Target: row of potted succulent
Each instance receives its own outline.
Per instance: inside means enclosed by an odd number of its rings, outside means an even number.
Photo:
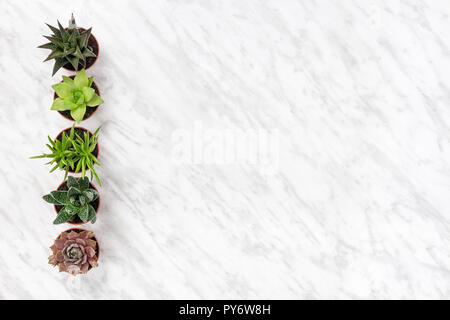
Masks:
[[[98,138],[100,127],[93,133],[86,129],[74,125],[92,116],[103,102],[99,89],[93,78],[87,76],[86,69],[90,68],[97,60],[99,52],[98,42],[91,32],[92,28],[87,29],[77,27],[72,13],[68,28],[64,28],[58,21],[58,27],[48,26],[53,34],[49,36],[43,36],[50,41],[38,47],[51,50],[51,54],[43,61],[55,60],[52,76],[61,68],[78,73],[73,76],[62,76],[62,81],[52,86],[54,93],[51,109],[57,111],[68,120],[75,121],[72,126],[60,132],[54,140],[49,137],[46,145],[50,151],[30,158],[49,158],[50,172],[60,170],[65,172],[63,181],[57,189],[42,197],[45,201],[53,205],[56,212],[56,217],[52,223],[57,224],[67,223],[78,226],[60,233],[51,247],[52,253],[49,258],[49,263],[54,266],[58,266],[60,272],[67,272],[73,275],[86,273],[91,269],[98,266],[98,260],[100,251],[98,241],[93,232],[80,228],[79,225],[89,222],[95,223],[100,205],[100,198],[98,190],[92,183],[94,179],[101,187],[101,182],[94,167],[101,164],[98,160],[99,151]],[[88,170],[91,174],[91,182],[86,175]],[[70,174],[81,174],[81,177],[68,176]]]

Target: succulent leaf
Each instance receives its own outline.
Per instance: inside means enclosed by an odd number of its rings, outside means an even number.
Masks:
[[[89,216],[88,218],[91,223],[95,223],[96,221],[96,214],[95,210],[92,205],[89,204],[88,206],[89,208]]]
[[[83,87],[82,89],[84,96],[85,102],[89,102],[94,96],[96,94],[94,89],[86,86],[87,87]]]
[[[99,105],[103,103],[104,103],[103,99],[95,93],[94,94],[91,99],[87,101],[86,105],[90,107],[98,106]]]
[[[75,196],[70,196],[69,198],[69,202],[73,205],[77,205],[78,201],[78,198]]]
[[[60,36],[61,34],[59,29],[52,26],[46,23],[46,24],[50,29],[56,36]]]
[[[66,60],[63,58],[58,58],[54,60],[56,61],[55,62],[52,73],[52,76],[64,65],[66,64]]]
[[[70,220],[72,217],[71,215],[67,213],[65,208],[64,208],[59,211],[57,216],[53,222],[55,224],[61,224],[66,222]]]
[[[89,183],[89,179],[86,177],[82,178],[79,178],[78,181],[79,186],[79,190],[83,192],[86,191],[92,190],[96,191],[93,189],[88,189],[90,188]],[[92,201],[91,199],[90,201]]]
[[[53,191],[50,193],[51,195],[58,203],[59,204],[63,205],[67,203],[68,199],[67,195],[67,191],[62,191],[56,190],[58,191]]]
[[[53,44],[56,45],[57,49],[54,50],[64,51],[64,44],[63,39],[59,38],[61,37],[53,36],[43,36]]]
[[[78,45],[76,45],[76,48],[74,52],[74,55],[78,58],[82,60],[86,59],[85,58],[82,53]]]
[[[53,204],[61,204],[50,194],[46,194],[48,195],[44,195],[43,198],[46,202]]]
[[[65,103],[63,99],[58,97],[58,98],[55,99],[52,105],[51,110],[63,111],[67,109],[66,108]]]
[[[82,69],[75,77],[74,79],[75,85],[77,88],[81,89],[88,86],[89,82],[85,69]]]
[[[96,179],[96,181],[100,184],[98,185],[102,186],[99,178],[95,170],[91,161],[89,160],[90,161],[86,161],[86,164],[89,169],[90,169],[91,172],[91,176],[92,174]]]
[[[76,103],[68,99],[64,99],[64,107],[65,109],[63,110],[72,110],[77,108],[79,106]]]
[[[86,197],[84,195],[80,195],[78,199],[79,199],[79,202],[81,206],[82,206],[86,205],[87,201]]]
[[[93,52],[87,47],[85,48],[84,48],[82,52],[83,54],[83,56],[88,57],[94,57],[96,56],[94,52]]]
[[[63,75],[62,78],[63,78],[63,82],[69,85],[74,85],[74,80],[71,78]]]
[[[83,208],[82,206],[78,215],[80,219],[84,222],[86,222],[88,220],[89,214],[89,205],[84,205]]]
[[[78,68],[79,62],[79,58],[73,55],[69,55],[65,57],[75,70],[79,69]]]
[[[91,202],[97,199],[98,197],[98,193],[93,189],[89,189],[91,190],[84,190],[82,194]],[[85,178],[87,178],[86,176]]]
[[[79,197],[77,196],[81,195],[81,191],[78,188],[74,187],[70,187],[67,193],[67,196],[70,197]]]
[[[69,177],[68,177],[67,181],[67,185],[70,189],[70,187],[74,187],[78,188],[79,187],[79,183],[77,178],[76,180],[75,178],[71,176]]]
[[[66,31],[64,27],[63,27],[59,21],[60,20],[57,20],[58,26],[60,33],[60,34],[63,39],[66,35]]]
[[[57,48],[52,42],[51,42],[44,44],[37,47],[38,48],[51,49],[53,50]]]
[[[79,106],[78,107],[71,110],[70,111],[71,116],[75,121],[79,123],[80,122],[83,120],[84,115],[86,111],[86,104],[83,104]]]
[[[62,58],[64,54],[64,52],[63,51],[55,50],[56,51],[52,51],[47,57],[44,61],[45,62],[52,59]]]
[[[58,96],[58,97],[63,98],[69,98],[69,97],[71,93],[71,87],[68,83],[62,82],[60,83],[59,83],[52,85],[52,87],[55,91]]]
[[[74,215],[78,215],[80,211],[81,208],[79,206],[69,203],[68,202],[65,206],[65,209],[68,214],[73,216]]]
[[[91,32],[92,28],[90,28],[80,33],[79,42],[79,47],[82,48],[87,48],[88,42]]]

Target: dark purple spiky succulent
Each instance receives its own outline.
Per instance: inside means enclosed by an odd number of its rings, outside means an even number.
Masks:
[[[63,232],[55,241],[54,244],[50,247],[53,253],[49,258],[49,264],[59,267],[59,272],[67,272],[74,275],[87,273],[90,269],[98,266],[97,260],[98,260],[96,249],[97,247],[97,242],[93,233],[89,231],[84,231],[78,232],[71,230]]]

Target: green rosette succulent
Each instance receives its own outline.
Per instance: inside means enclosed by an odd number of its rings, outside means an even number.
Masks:
[[[93,77],[88,78],[85,69],[83,69],[72,79],[63,75],[63,81],[52,86],[58,97],[54,101],[51,110],[63,111],[70,110],[71,117],[79,124],[83,119],[87,107],[96,107],[104,102],[92,87],[93,81]]]
[[[90,221],[91,223],[95,223],[96,219],[96,213],[94,207],[90,204],[98,198],[98,194],[96,190],[90,187],[89,180],[87,177],[77,179],[73,177],[69,176],[67,182],[68,191],[60,190],[53,191],[49,194],[43,196],[44,200],[49,203],[64,207],[59,211],[57,216],[53,223],[58,224],[64,223],[68,221],[73,221],[77,216],[84,222]]]

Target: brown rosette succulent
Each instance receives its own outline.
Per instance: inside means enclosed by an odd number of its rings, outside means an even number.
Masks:
[[[74,275],[87,273],[91,268],[97,267],[98,253],[97,241],[94,234],[89,231],[78,229],[71,229],[61,233],[59,237],[55,240],[54,244],[50,247],[53,253],[49,258],[49,264],[59,267],[59,272],[67,272]]]

